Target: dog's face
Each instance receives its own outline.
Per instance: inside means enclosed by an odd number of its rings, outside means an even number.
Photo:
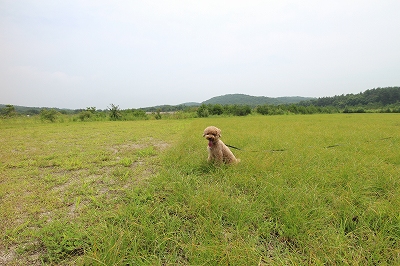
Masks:
[[[214,143],[218,141],[218,140],[221,136],[221,130],[218,128],[214,126],[208,126],[204,131],[203,137],[205,137],[209,142],[209,146],[210,146]]]

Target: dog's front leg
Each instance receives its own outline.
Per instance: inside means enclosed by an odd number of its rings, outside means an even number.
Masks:
[[[218,150],[217,154],[216,152],[215,160],[217,163],[222,164],[223,162],[223,152],[222,150]]]
[[[207,148],[208,153],[208,157],[207,161],[209,162],[213,161],[212,151],[210,147]]]

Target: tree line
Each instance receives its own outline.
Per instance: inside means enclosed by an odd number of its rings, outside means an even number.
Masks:
[[[250,114],[274,115],[295,114],[339,113],[360,113],[371,112],[400,113],[400,87],[375,88],[358,94],[351,94],[307,100],[299,103],[274,105],[275,104],[267,104],[259,105],[255,107],[247,104],[203,104],[199,106],[187,106],[183,105],[173,106],[166,105],[147,109],[129,109],[121,110],[118,105],[112,104],[105,110],[99,110],[93,107],[66,112],[66,110],[44,108],[34,109],[36,111],[28,114],[29,115],[38,115],[41,120],[55,122],[60,116],[65,115],[69,116],[72,121],[133,120],[158,119],[174,119],[217,116],[225,115],[228,116],[246,116]],[[5,105],[0,111],[0,117],[5,118],[20,116],[27,114],[22,113],[12,105]]]
[[[371,108],[376,108],[399,104],[400,102],[400,87],[387,87],[385,88],[376,88],[365,91],[357,94],[353,94],[339,95],[331,97],[324,97],[301,102],[300,104],[305,106],[309,105],[320,106],[332,106],[343,109],[347,107],[363,107],[373,109]]]

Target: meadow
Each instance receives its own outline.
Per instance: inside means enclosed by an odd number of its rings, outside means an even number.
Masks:
[[[229,117],[216,117],[174,120],[118,121],[47,123],[28,118],[2,119],[0,126],[0,265],[400,265],[400,114],[327,114],[322,115],[300,115]],[[207,141],[202,138],[204,127],[214,125],[222,129],[222,141],[243,150],[232,150],[242,162],[231,167],[207,164]]]

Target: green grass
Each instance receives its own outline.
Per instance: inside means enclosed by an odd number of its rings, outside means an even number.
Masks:
[[[25,121],[1,121],[0,126],[0,184],[0,262],[10,265],[31,264],[122,265],[376,265],[400,265],[400,119],[398,114],[336,114],[301,116],[259,116],[158,121],[67,123],[49,124]],[[206,164],[207,143],[202,137],[203,129],[211,124],[221,128],[223,141],[244,150],[232,150],[242,161],[234,166],[218,166]]]

